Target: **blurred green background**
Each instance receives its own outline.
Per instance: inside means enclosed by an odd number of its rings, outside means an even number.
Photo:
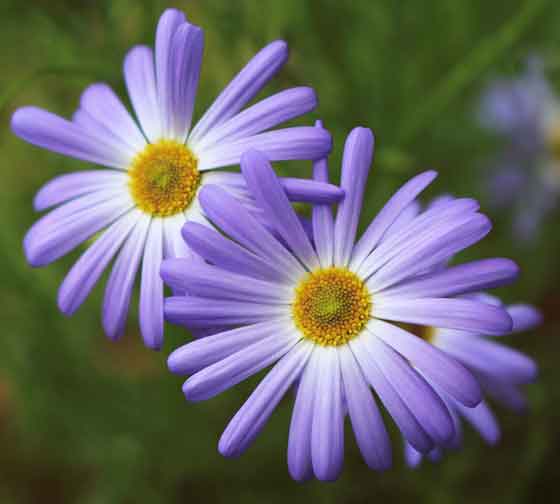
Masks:
[[[186,404],[180,389],[182,380],[166,372],[166,355],[189,337],[184,331],[169,326],[165,349],[157,354],[143,348],[133,315],[125,338],[118,344],[107,343],[100,327],[101,286],[72,319],[65,319],[56,309],[56,289],[78,252],[44,269],[33,270],[24,263],[20,241],[36,217],[31,208],[33,194],[52,176],[87,165],[29,146],[12,135],[8,127],[11,113],[18,105],[33,104],[70,116],[84,87],[95,80],[106,80],[125,96],[121,67],[126,50],[135,43],[152,43],[157,20],[164,7],[177,6],[206,31],[206,50],[196,108],[199,115],[240,67],[261,47],[275,38],[285,38],[291,46],[290,62],[264,93],[295,85],[313,84],[320,98],[320,108],[312,119],[321,117],[334,134],[333,172],[335,177],[346,132],[358,124],[374,128],[377,140],[376,166],[370,179],[362,224],[368,220],[401,182],[421,169],[434,167],[442,173],[429,195],[445,192],[480,197],[484,211],[489,209],[488,195],[482,190],[487,159],[501,144],[479,129],[474,118],[477,98],[486,82],[496,75],[514,75],[522,70],[528,53],[543,55],[552,84],[560,93],[560,3],[555,0],[463,1],[336,0],[156,1],[108,0],[1,0],[0,5],[0,108],[1,120],[0,248],[2,344],[0,348],[0,503],[118,503],[201,502],[282,503],[289,502],[346,503],[379,502],[488,503],[552,502],[556,493],[557,453],[560,448],[560,342],[557,335],[560,318],[560,244],[556,216],[548,217],[537,240],[524,246],[512,237],[508,215],[492,215],[496,226],[489,238],[462,257],[509,256],[520,262],[524,273],[517,284],[499,291],[505,299],[535,302],[545,311],[546,324],[539,330],[510,341],[537,359],[541,368],[540,380],[528,389],[532,410],[522,418],[496,407],[503,427],[503,439],[495,449],[487,446],[472,432],[467,432],[464,449],[436,465],[425,464],[417,471],[406,470],[396,432],[394,469],[384,474],[371,473],[362,461],[349,431],[347,435],[345,470],[336,484],[294,483],[288,476],[285,454],[292,398],[284,401],[252,448],[241,459],[226,460],[217,453],[217,440],[226,423],[255,385],[255,379],[203,404]],[[286,173],[309,175],[308,162],[277,166]]]

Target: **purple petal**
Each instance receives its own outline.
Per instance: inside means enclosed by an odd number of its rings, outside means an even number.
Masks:
[[[372,163],[374,143],[373,133],[368,128],[354,128],[347,137],[344,149],[341,178],[341,187],[345,192],[345,198],[339,205],[334,226],[334,264],[344,266],[348,264],[353,248],[360,215],[367,177]]]
[[[321,267],[327,268],[333,265],[334,222],[331,206],[315,204],[312,210],[312,216],[313,234],[315,246]],[[324,158],[313,163],[313,179],[318,182],[323,182],[328,183],[329,179],[328,166],[328,159]],[[315,126],[318,128],[323,128],[321,121],[317,121]]]
[[[316,380],[317,374],[318,356],[320,349],[315,348],[309,359],[298,387],[291,420],[289,434],[287,455],[289,472],[292,478],[297,481],[305,481],[313,477],[313,473],[311,449],[311,438],[314,404],[317,393],[317,384]]]
[[[318,259],[309,239],[279,182],[277,177],[265,156],[257,151],[248,151],[243,155],[241,163],[242,172],[247,182],[248,187],[258,204],[264,210],[266,218],[287,244],[296,256],[310,271],[319,266]]]
[[[196,253],[214,265],[224,270],[249,276],[254,278],[276,282],[282,282],[285,278],[285,274],[276,272],[274,266],[250,252],[233,241],[210,229],[197,223],[188,222],[183,226],[182,234],[188,246]]]
[[[316,399],[314,403],[311,439],[312,464],[315,475],[320,481],[335,481],[341,473],[344,457],[344,417],[342,379],[337,349],[333,347],[320,348],[320,361],[316,371]]]
[[[211,304],[207,299],[182,296],[175,296],[165,299],[165,315],[167,320],[172,323],[184,325],[189,328],[209,327],[217,325],[229,326],[255,323],[268,320],[272,318],[285,316],[289,311],[289,307],[282,305],[266,305],[247,302],[221,301]]]
[[[513,261],[503,258],[493,258],[480,260],[455,266],[421,276],[400,284],[383,292],[383,296],[393,296],[418,298],[425,297],[445,297],[498,287],[510,283],[516,279],[519,273],[519,268]]]
[[[163,283],[159,274],[163,253],[163,220],[159,218],[152,218],[145,245],[142,266],[139,312],[139,319],[142,336],[146,347],[159,351],[163,343]]]
[[[405,460],[408,466],[413,469],[418,467],[422,461],[423,455],[411,446],[405,439],[404,442]]]
[[[300,336],[294,331],[290,331],[287,323],[282,330],[250,345],[199,371],[188,379],[183,386],[183,391],[188,401],[199,401],[209,399],[230,388],[272,364],[288,353],[293,346],[297,344]]]
[[[344,191],[340,188],[332,184],[324,183],[306,179],[284,177],[279,179],[281,185],[284,189],[289,200],[296,202],[305,202],[309,203],[330,205],[339,201],[344,197]]]
[[[106,191],[87,195],[58,207],[37,221],[27,233],[24,239],[24,249],[27,260],[33,267],[43,266],[60,258],[121,216],[133,206],[133,202],[127,197],[122,198],[120,193]]]
[[[24,107],[19,109],[13,114],[11,124],[12,131],[19,137],[32,144],[64,155],[90,162],[121,169],[126,169],[131,159],[127,153],[115,149],[102,142],[97,138],[87,133],[82,127],[44,110],[34,107]]]
[[[437,172],[433,171],[427,171],[418,175],[411,179],[398,190],[389,200],[370,224],[354,248],[351,263],[353,269],[357,269],[365,259],[378,244],[385,233],[391,226],[404,209],[437,177]]]
[[[195,96],[198,85],[204,45],[204,39],[203,32],[200,28],[188,23],[182,23],[173,35],[169,57],[169,64],[171,75],[170,87],[171,91],[170,120],[170,132],[172,137],[182,143],[185,141],[191,125]]]
[[[384,266],[372,276],[368,283],[373,291],[384,289],[414,275],[422,272],[448,259],[458,252],[477,242],[489,233],[492,225],[486,216],[475,214],[456,224],[451,223],[444,226],[436,226],[432,233],[428,233],[417,240],[410,240],[408,248]]]
[[[278,40],[271,43],[257,53],[235,77],[221,93],[193,129],[189,139],[193,144],[203,139],[204,136],[214,128],[219,126],[239,112],[251,99],[255,97],[271,78],[276,74],[286,61],[288,56],[287,44],[283,41]]]
[[[379,338],[369,334],[370,337],[364,339],[369,349],[370,356],[374,356],[380,370],[389,381],[429,436],[433,439],[436,444],[443,444],[449,441],[454,435],[454,427],[452,419],[446,406],[440,397],[426,381],[412,368],[410,364]]]
[[[133,210],[116,221],[87,249],[71,268],[61,285],[58,292],[58,307],[65,315],[72,315],[85,300],[116,253],[143,214],[138,210]]]
[[[103,326],[108,337],[113,340],[118,339],[124,332],[132,290],[143,250],[150,223],[150,218],[146,216],[138,221],[120,252],[115,262],[105,289],[102,314]]]
[[[149,47],[145,46],[136,46],[127,53],[124,63],[124,74],[129,96],[138,119],[144,133],[150,142],[155,142],[163,137],[161,125],[155,74],[153,50]]]
[[[219,444],[219,452],[225,456],[238,456],[246,450],[262,429],[270,416],[286,392],[300,375],[314,346],[306,341],[300,341],[293,349],[278,362],[259,384],[255,390],[229,423],[221,437]]]
[[[376,318],[421,325],[461,330],[485,334],[503,334],[510,331],[512,326],[511,318],[504,309],[484,303],[465,299],[430,298],[412,299],[382,299],[378,295],[375,302],[373,310]]]
[[[305,272],[295,257],[262,225],[249,213],[239,201],[218,186],[205,185],[200,192],[199,200],[205,213],[215,225],[241,245],[271,263],[271,268],[275,269],[279,275],[283,275],[285,279],[296,280]],[[286,211],[290,215],[284,215],[283,219],[300,224],[282,189],[277,183],[272,189],[280,193],[275,199],[271,190],[266,193],[266,197],[271,200],[281,199],[280,203],[268,210],[257,196],[257,202],[269,215],[277,206],[281,211]],[[260,172],[265,173],[264,165],[254,166]],[[274,220],[269,219],[271,227],[277,228]],[[272,176],[277,181],[271,168]],[[261,183],[260,178],[254,183]]]
[[[121,189],[125,190],[128,179],[127,175],[121,172],[110,170],[93,170],[70,173],[58,176],[46,183],[36,194],[33,203],[35,211],[42,211],[70,200],[83,195],[103,190]]]
[[[383,420],[368,385],[363,376],[362,372],[349,347],[342,345],[339,349],[339,355],[344,386],[344,394],[357,443],[361,453],[368,466],[375,470],[385,470],[390,468],[392,462],[391,445]]]
[[[465,198],[452,200],[442,208],[436,209],[429,209],[419,215],[400,231],[384,239],[361,264],[357,270],[362,276],[367,277],[375,273],[384,266],[392,261],[397,261],[401,258],[405,257],[423,243],[428,243],[449,231],[463,226],[476,216],[479,205],[475,200]]]
[[[156,32],[155,53],[156,77],[162,132],[164,137],[169,137],[173,132],[173,104],[173,92],[175,85],[176,69],[173,65],[172,52],[173,37],[181,25],[186,22],[185,16],[181,11],[174,9],[166,9],[159,20]]]
[[[299,87],[282,91],[259,102],[233,117],[219,127],[215,128],[201,141],[196,143],[196,150],[202,151],[222,142],[231,142],[260,133],[287,121],[307,113],[315,108],[317,104],[317,100],[314,90],[308,87]]]
[[[293,296],[293,287],[280,284],[268,282],[229,272],[220,269],[203,263],[191,264],[187,261],[180,259],[165,260],[161,268],[161,276],[170,287],[185,291],[194,296],[217,300],[248,301],[260,304],[290,304]]]
[[[233,354],[243,350],[255,343],[285,330],[287,323],[285,319],[271,320],[251,325],[225,331],[220,331],[204,338],[182,346],[173,352],[168,359],[168,367],[171,372],[178,374],[191,374],[220,361]]]
[[[432,382],[458,401],[472,408],[482,400],[482,394],[478,382],[467,369],[434,346],[398,327],[378,320],[372,320],[368,325],[368,329],[410,362]]]
[[[500,428],[494,415],[488,406],[485,402],[481,402],[476,408],[466,408],[460,405],[458,407],[461,413],[473,426],[480,434],[485,441],[492,445],[497,443],[500,437]]]
[[[499,381],[492,377],[487,377],[480,375],[479,379],[483,388],[488,395],[490,397],[516,413],[524,413],[527,409],[527,400],[521,391],[514,385]]]
[[[200,152],[195,152],[199,158],[198,170],[202,171],[239,164],[242,154],[249,150],[254,149],[262,152],[271,161],[312,159],[319,159],[325,156],[330,152],[332,145],[332,139],[328,131],[310,127],[291,127],[293,128],[280,129],[258,134],[231,142],[223,143],[213,148]]]
[[[146,140],[136,123],[118,97],[108,85],[101,83],[96,83],[88,87],[82,94],[80,100],[80,107],[89,114],[91,118],[108,131],[113,137],[117,139],[125,146],[127,146],[132,156],[136,153],[143,150],[146,145]]]
[[[412,413],[407,405],[385,375],[381,371],[376,362],[375,356],[371,355],[367,347],[364,343],[364,338],[360,337],[350,341],[350,347],[365,377],[378,395],[405,438],[419,451],[423,453],[430,451],[433,447],[433,442],[421,425]]]
[[[536,364],[532,359],[518,351],[490,340],[471,334],[451,334],[437,342],[439,347],[461,361],[468,367],[486,375],[507,383],[518,384],[532,382],[536,377],[538,372]]]
[[[422,207],[419,201],[415,200],[410,203],[405,207],[402,210],[383,234],[379,242],[382,242],[396,236],[401,234],[414,220],[422,212]],[[352,260],[350,264],[354,264]]]
[[[531,305],[521,304],[507,306],[507,310],[513,321],[513,327],[512,332],[521,332],[531,330],[543,323],[543,315],[537,308]]]
[[[323,181],[311,180],[299,178],[281,177],[279,180],[289,200],[294,201],[318,204],[330,204],[337,203],[340,199],[344,197],[344,191],[334,184],[329,184],[328,179]],[[242,200],[252,200],[252,197],[247,188],[245,179],[240,173],[226,172],[221,172],[217,171],[205,173],[205,185],[218,185]]]

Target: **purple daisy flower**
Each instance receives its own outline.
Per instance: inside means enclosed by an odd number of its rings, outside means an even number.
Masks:
[[[182,233],[189,246],[208,262],[193,265],[177,258],[163,262],[162,277],[171,286],[189,294],[166,299],[165,312],[167,320],[209,334],[172,352],[167,362],[172,373],[191,374],[182,388],[188,400],[197,401],[211,398],[265,368],[275,364],[230,422],[220,440],[219,451],[226,456],[237,456],[247,449],[290,387],[297,387],[288,445],[288,467],[293,479],[335,480],[343,467],[345,415],[349,415],[360,451],[369,467],[381,470],[391,465],[391,445],[372,388],[411,445],[424,454],[455,437],[453,419],[440,395],[430,382],[467,407],[475,407],[483,397],[476,378],[458,361],[397,325],[404,322],[499,335],[511,331],[512,320],[504,309],[474,300],[451,297],[460,293],[494,287],[511,281],[517,274],[517,266],[507,258],[478,261],[433,272],[432,268],[485,236],[492,226],[473,199],[460,199],[445,203],[402,226],[419,193],[434,180],[436,173],[430,170],[411,179],[391,198],[355,244],[362,201],[373,152],[373,135],[369,129],[357,128],[348,135],[344,151],[341,187],[347,192],[334,220],[328,203],[313,206],[311,236],[300,223],[265,155],[253,150],[244,154],[240,162],[247,185],[269,224],[267,228],[251,216],[236,199],[218,187],[206,186],[199,197],[205,212],[223,234],[196,223],[186,223]],[[314,164],[314,179],[328,181],[326,159]]]
[[[267,131],[281,123],[311,111],[317,103],[314,91],[306,87],[287,89],[240,111],[279,70],[287,60],[287,47],[284,41],[275,41],[260,51],[227,86],[193,128],[191,123],[203,52],[203,30],[187,22],[183,12],[171,9],[164,12],[158,23],[154,50],[145,46],[135,46],[125,57],[124,75],[137,120],[133,118],[110,87],[102,83],[92,84],[82,95],[79,107],[71,121],[34,107],[24,107],[14,113],[11,124],[14,133],[30,143],[71,157],[106,166],[111,169],[77,172],[61,176],[47,183],[35,196],[34,207],[38,211],[57,207],[34,224],[25,237],[24,248],[28,262],[35,267],[44,266],[60,258],[97,233],[103,232],[73,266],[61,285],[58,295],[58,305],[63,313],[70,315],[80,306],[111,261],[116,256],[105,292],[102,317],[104,330],[110,339],[117,339],[123,333],[136,274],[141,264],[140,325],[145,344],[152,349],[161,348],[163,337],[163,285],[159,273],[162,257],[188,257],[192,254],[181,238],[180,230],[186,220],[207,222],[198,202],[199,190],[207,184],[219,185],[229,194],[235,195],[251,213],[258,213],[240,174],[216,170],[239,163],[241,153],[250,148],[258,148],[272,160],[315,159],[325,156],[330,151],[331,139],[328,132],[311,127],[297,127]],[[344,194],[338,187],[306,180],[283,179],[282,184],[291,200],[334,202]]]
[[[506,140],[505,148],[495,158],[489,185],[493,203],[499,208],[510,208],[514,214],[514,229],[516,236],[524,240],[528,240],[535,236],[543,218],[556,207],[560,191],[560,103],[554,94],[544,74],[543,62],[533,56],[528,62],[525,74],[513,79],[499,79],[491,83],[484,92],[481,100],[479,118],[482,126],[495,132]]]
[[[484,392],[491,398],[517,412],[525,410],[526,401],[518,386],[532,382],[537,374],[537,367],[533,360],[519,352],[477,333],[430,327],[420,327],[418,331],[419,336],[459,361],[476,376]],[[453,398],[441,392],[455,423],[455,436],[447,448],[458,448],[462,440],[461,417],[470,423],[486,442],[493,444],[499,441],[500,431],[498,423],[487,402],[483,401],[473,408],[467,408]],[[513,304],[506,308],[513,321],[512,334],[532,329],[542,322],[542,316],[534,306],[523,304]],[[405,458],[409,466],[417,467],[424,456],[405,441]],[[501,302],[493,296],[478,294],[477,298],[492,305],[502,306]],[[427,455],[430,460],[437,461],[443,456],[443,447],[436,447]]]

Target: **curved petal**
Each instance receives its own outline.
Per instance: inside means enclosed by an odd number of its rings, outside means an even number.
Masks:
[[[334,264],[340,266],[346,266],[350,260],[356,235],[367,178],[372,163],[374,144],[373,132],[366,128],[356,128],[348,135],[345,145],[342,164],[341,181],[341,187],[345,192],[345,198],[339,205],[334,226]]]
[[[134,206],[130,198],[124,197],[118,192],[103,191],[82,197],[82,201],[76,200],[57,208],[37,221],[27,233],[24,239],[24,249],[27,260],[33,267],[44,266],[62,257],[93,235],[104,228]]]
[[[233,241],[228,239],[215,231],[197,223],[188,222],[183,227],[182,234],[188,246],[196,253],[211,263],[220,268],[230,272],[243,274],[258,279],[276,282],[290,281],[284,272],[278,272],[272,264],[245,249]]]
[[[284,331],[289,323],[288,319],[274,319],[229,330],[222,330],[217,333],[184,345],[172,352],[168,359],[168,367],[171,372],[178,374],[189,374],[197,372],[228,357],[233,354],[243,350],[253,344],[280,332]]]
[[[455,199],[444,205],[440,205],[437,209],[431,208],[419,215],[399,232],[383,238],[377,247],[362,262],[360,266],[356,271],[362,276],[367,277],[373,274],[385,265],[414,250],[422,243],[429,242],[452,229],[458,228],[465,225],[476,215],[479,205],[475,200],[465,198],[461,199]]]
[[[219,126],[239,112],[266,84],[278,71],[286,61],[288,56],[287,44],[283,41],[278,40],[271,43],[259,51],[235,77],[221,93],[192,130],[189,140],[193,145],[199,141],[213,128]]]
[[[317,367],[316,386],[316,399],[314,403],[311,439],[312,465],[317,479],[324,481],[333,481],[337,479],[341,472],[344,459],[344,428],[343,385],[337,349],[333,347],[326,347],[319,350],[319,363]]]
[[[376,392],[403,435],[412,446],[419,451],[423,453],[429,452],[434,446],[433,442],[386,376],[381,371],[374,356],[370,354],[368,347],[364,343],[364,337],[358,337],[350,341],[350,347],[355,357],[359,364],[364,376]]]
[[[290,351],[300,338],[298,334],[286,324],[283,330],[254,343],[203,369],[190,377],[183,385],[183,391],[188,401],[199,401],[209,399],[230,388],[272,364]]]
[[[179,142],[184,143],[191,125],[195,96],[198,85],[204,45],[204,38],[202,29],[188,23],[182,23],[172,36],[169,60],[171,81],[167,83],[171,90],[170,96],[171,102],[168,112],[171,116],[169,125],[170,129],[169,134]]]
[[[519,273],[519,268],[515,262],[505,258],[494,258],[475,261],[455,266],[406,281],[384,291],[383,296],[393,296],[419,298],[424,297],[445,297],[498,287],[510,283],[516,279]]]
[[[116,136],[106,127],[96,119],[87,111],[82,108],[78,108],[72,116],[72,123],[80,128],[86,134],[96,141],[101,145],[105,145],[108,150],[121,153],[122,158],[127,168],[132,164],[137,151],[128,144]]]
[[[81,109],[86,111],[97,123],[101,125],[124,145],[128,146],[129,151],[132,155],[143,150],[146,145],[146,140],[132,117],[121,101],[111,88],[107,84],[101,83],[97,83],[89,86],[82,94],[80,100],[80,105]]]
[[[469,407],[475,407],[482,399],[482,392],[477,381],[471,373],[460,364],[437,348],[418,337],[394,325],[377,320],[372,320],[366,328],[410,362],[432,382],[452,397]]]
[[[391,444],[383,420],[367,383],[357,362],[348,346],[341,346],[338,350],[344,387],[344,394],[358,447],[369,468],[376,470],[385,470],[390,468],[392,461]]]
[[[186,18],[183,12],[176,9],[166,9],[160,17],[156,31],[155,52],[155,64],[158,101],[160,112],[161,127],[162,133],[165,138],[169,138],[173,132],[173,90],[175,85],[176,71],[172,57],[172,48],[173,38],[179,27],[186,22]]]
[[[58,292],[58,307],[65,315],[72,315],[85,300],[116,253],[142,215],[141,211],[133,210],[113,223],[82,255],[71,268],[61,285]]]
[[[108,337],[113,340],[118,339],[123,333],[126,322],[132,289],[142,254],[151,219],[147,216],[143,216],[137,223],[120,252],[115,262],[106,286],[103,304],[102,315],[103,327]]]
[[[492,445],[497,443],[500,437],[500,429],[497,421],[493,413],[485,402],[481,402],[476,408],[468,408],[458,405],[459,410],[461,413],[478,432],[485,441]]]
[[[241,245],[245,247],[258,256],[271,263],[271,267],[281,272],[293,282],[305,272],[293,254],[285,247],[255,218],[249,212],[237,199],[218,186],[205,185],[200,192],[199,199],[205,213],[215,225]],[[284,215],[284,219],[292,221],[297,218],[282,189],[276,186],[272,189],[277,189],[281,194],[284,205],[281,210],[288,212],[289,211],[291,215]],[[268,209],[262,205],[262,201],[256,196],[257,203],[266,213]],[[276,229],[276,221],[268,218],[271,228]],[[273,191],[267,191],[266,196],[269,200],[273,198]],[[260,171],[266,170],[260,165],[254,167]],[[290,219],[292,215],[294,219]]]
[[[172,323],[184,325],[189,328],[209,327],[217,325],[228,326],[257,323],[272,318],[285,316],[289,312],[289,308],[284,305],[267,305],[248,302],[224,301],[210,304],[207,299],[188,296],[176,296],[165,298],[165,315],[167,320]]]
[[[344,196],[344,191],[339,187],[333,184],[328,183],[328,179],[319,181],[302,178],[280,177],[279,180],[289,200],[317,204],[334,204],[341,200]],[[219,185],[225,190],[233,194],[237,198],[244,201],[248,200],[252,201],[252,197],[247,188],[246,182],[242,174],[232,172],[210,171],[204,173],[203,178],[204,185]]]
[[[256,201],[264,211],[267,219],[271,225],[288,245],[295,255],[304,265],[309,270],[313,270],[319,266],[317,255],[301,223],[289,202],[270,164],[264,155],[257,151],[251,150],[244,154],[241,161],[242,172],[246,179],[248,187]]]
[[[330,151],[332,146],[332,138],[326,130],[303,126],[275,130],[243,138],[232,142],[222,143],[213,148],[199,152],[192,146],[195,153],[199,159],[198,169],[202,171],[239,164],[242,154],[251,149],[259,150],[271,161],[289,160],[318,159],[325,157]]]
[[[98,191],[105,190],[119,189],[126,190],[126,186],[128,179],[126,174],[112,170],[92,170],[88,171],[75,172],[58,176],[46,183],[36,194],[33,201],[33,206],[36,211],[42,211],[80,196]]]
[[[512,332],[521,332],[530,330],[540,325],[543,321],[543,315],[537,308],[531,305],[523,304],[515,304],[507,307],[507,310],[513,321],[513,327]]]
[[[503,382],[513,384],[527,383],[533,381],[538,373],[536,364],[532,359],[518,351],[490,340],[471,334],[451,334],[447,337],[438,339],[438,346],[464,363],[467,367]]]
[[[422,272],[448,259],[458,252],[477,242],[489,233],[491,224],[488,218],[480,214],[475,214],[465,218],[464,222],[452,223],[445,226],[436,226],[432,233],[428,233],[417,240],[410,240],[408,248],[375,272],[368,281],[368,286],[375,292],[386,288],[414,275]]]
[[[247,449],[262,429],[270,416],[286,392],[300,375],[314,346],[307,341],[300,341],[295,347],[276,364],[260,383],[229,423],[219,441],[219,450],[222,455],[230,457],[238,456]]]
[[[443,328],[455,329],[484,334],[503,334],[511,331],[512,324],[511,319],[505,310],[499,307],[476,301],[465,299],[432,298],[410,299],[381,299],[381,296],[376,296],[374,302],[373,311],[375,318],[390,320],[400,322]]]
[[[289,472],[292,478],[297,481],[305,481],[313,477],[313,473],[311,447],[311,439],[314,403],[317,392],[317,367],[319,359],[318,356],[321,350],[315,347],[310,356],[298,387],[290,424],[287,455]]]
[[[231,142],[260,133],[287,121],[305,114],[315,108],[317,104],[317,100],[314,90],[308,87],[298,87],[282,91],[259,102],[234,116],[220,126],[213,129],[200,141],[196,143],[196,150],[201,152],[221,142]]]
[[[134,46],[127,54],[124,61],[124,75],[129,96],[141,127],[145,135],[152,144],[163,137],[159,108],[154,63],[154,56],[153,51],[150,47],[144,46]]]
[[[114,148],[88,133],[80,126],[44,110],[34,107],[24,107],[17,110],[12,116],[11,125],[12,131],[19,137],[32,144],[64,155],[118,169],[127,169],[130,159],[129,153]]]
[[[152,218],[146,239],[142,264],[139,310],[139,320],[142,337],[146,346],[155,350],[159,350],[163,343],[164,318],[163,313],[163,283],[159,273],[163,255],[163,218]]]
[[[378,244],[385,233],[391,226],[402,212],[437,176],[437,172],[433,171],[426,171],[412,178],[397,191],[388,201],[370,224],[360,239],[356,244],[352,253],[351,266],[351,270],[357,270],[365,259]]]
[[[330,206],[326,205],[314,204],[312,211],[312,219],[313,235],[315,246],[321,267],[327,268],[333,265],[333,255],[334,251],[333,247],[334,239],[334,220]],[[313,179],[318,182],[328,183],[329,179],[328,166],[328,159],[324,158],[313,163]],[[314,127],[322,128],[323,126],[321,121],[317,121]]]
[[[228,272],[204,263],[191,264],[187,261],[179,259],[169,259],[164,262],[161,268],[161,275],[165,282],[173,288],[180,289],[194,296],[216,300],[246,301],[258,304],[290,304],[293,296],[293,291],[291,287],[276,283],[268,282],[251,278],[244,275]]]
[[[454,425],[450,414],[445,404],[441,398],[425,380],[412,367],[408,362],[385,343],[373,335],[363,339],[369,348],[370,355],[374,357],[379,368],[392,385],[426,432],[436,444],[444,444],[451,440],[454,435]]]

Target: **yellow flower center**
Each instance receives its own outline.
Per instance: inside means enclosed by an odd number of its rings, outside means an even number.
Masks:
[[[345,344],[361,332],[370,318],[372,306],[370,293],[362,280],[353,273],[343,268],[332,267],[311,273],[296,287],[294,301],[292,307],[292,313],[295,324],[305,337],[323,346],[337,346]]]
[[[140,153],[136,156],[129,171],[130,180],[129,185],[132,197],[138,207],[145,212],[154,216],[170,216],[183,211],[189,206],[195,197],[200,184],[201,176],[197,168],[198,161],[190,149],[184,145],[172,140],[162,140],[157,143],[150,144]]]
[[[559,161],[560,159],[560,118],[557,118],[552,121],[552,124],[547,128],[546,135],[546,142],[551,156],[554,160]]]

